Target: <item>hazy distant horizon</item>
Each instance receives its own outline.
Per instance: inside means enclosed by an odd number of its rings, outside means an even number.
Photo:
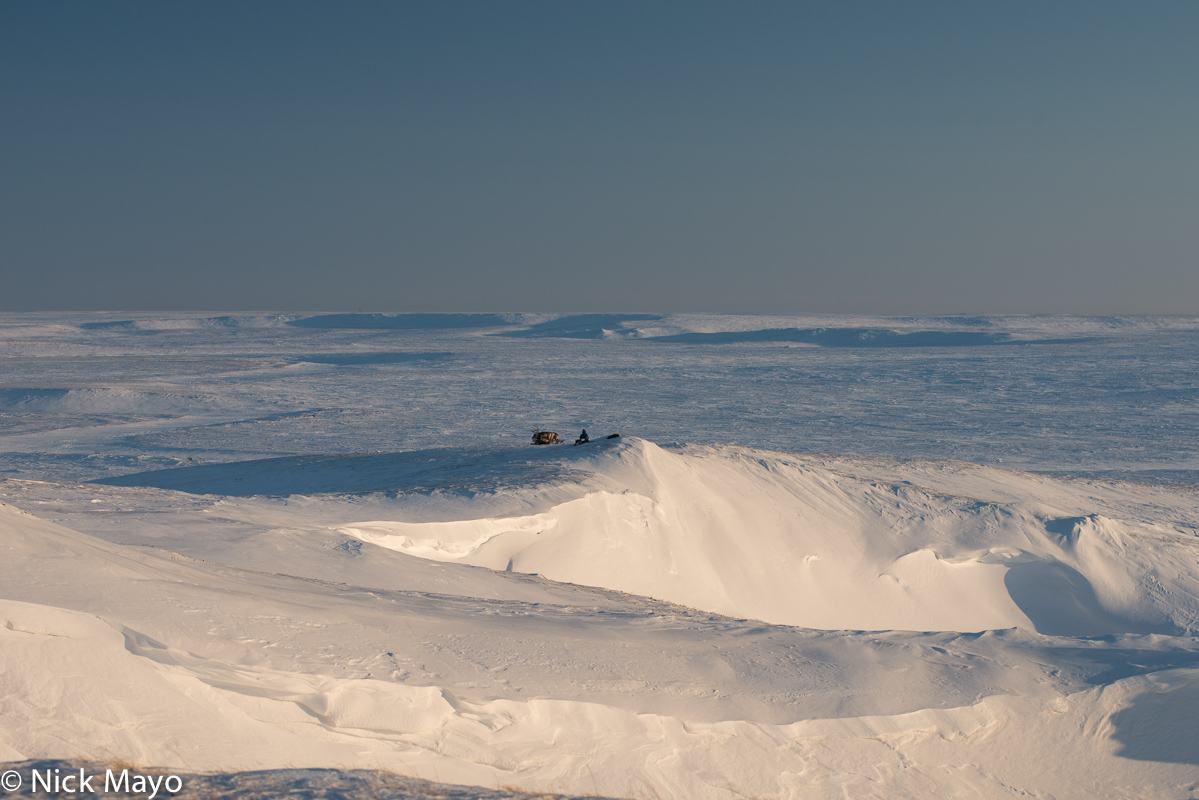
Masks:
[[[935,318],[1078,318],[1199,318],[1199,310],[1184,312],[1072,312],[940,311],[918,312],[831,311],[806,309],[749,311],[642,308],[631,307],[567,308],[506,308],[496,307],[439,309],[335,308],[256,308],[252,307],[194,308],[88,308],[74,308],[0,309],[0,315],[49,315],[60,314],[83,315],[182,315],[208,317],[243,315],[315,316],[352,314],[388,316],[421,315],[571,316],[576,315],[670,315],[777,317],[830,317],[896,319]]]
[[[1199,103],[1199,53],[1193,46],[1199,5],[1185,2],[965,5],[942,2],[833,4],[609,3],[237,3],[165,4],[0,4],[0,310],[228,310],[463,312],[503,308],[577,312],[644,307],[665,312],[943,314],[1188,314],[1199,308]]]

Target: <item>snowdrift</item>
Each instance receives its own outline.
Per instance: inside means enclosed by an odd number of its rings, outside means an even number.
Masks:
[[[149,549],[117,546],[0,505],[0,546],[13,573],[0,592],[0,759],[113,757],[142,765],[205,771],[309,767],[382,769],[442,781],[630,797],[724,798],[763,796],[789,798],[978,796],[999,798],[1019,790],[1059,797],[1176,797],[1199,778],[1185,732],[1199,710],[1199,667],[1169,667],[1080,688],[1059,682],[1083,641],[1060,649],[1018,632],[982,636],[821,634],[652,609],[636,614],[634,597],[624,609],[457,601],[416,593],[390,593],[241,571]],[[910,710],[808,718],[786,723],[746,720],[751,704],[734,704],[711,720],[696,719],[712,695],[757,690],[776,697],[796,682],[811,682],[812,706],[884,685],[868,703],[881,710],[899,698]],[[987,671],[1004,682],[959,706],[938,705]],[[665,693],[681,693],[676,713],[635,708]],[[379,667],[398,658],[431,669],[424,677]],[[624,681],[596,681],[601,652]],[[506,674],[490,693],[480,684]],[[631,679],[643,668],[649,681]],[[1124,644],[1158,646],[1149,639]]]
[[[1126,726],[1144,722],[1152,705],[1155,728],[1135,740],[1138,748],[1157,748],[1168,756],[1182,755],[1174,738],[1199,711],[1199,670],[1171,670],[1085,691],[1048,703],[998,695],[968,707],[891,716],[764,725],[741,722],[695,723],[661,715],[633,714],[599,704],[549,700],[466,702],[446,691],[372,679],[349,680],[281,672],[191,656],[84,614],[0,600],[5,669],[0,680],[6,698],[0,732],[0,754],[16,760],[33,753],[78,758],[82,743],[136,763],[193,769],[281,768],[298,765],[385,769],[453,782],[599,792],[626,797],[724,798],[756,796],[791,798],[882,797],[935,797],[967,789],[979,797],[1003,797],[1010,786],[1034,786],[1057,797],[1167,797],[1188,780],[1186,770],[1172,772],[1151,761],[1115,760],[1122,743],[1110,735],[1110,719]]]
[[[848,478],[780,456],[730,448],[693,448],[674,453],[645,441],[635,441],[573,466],[591,468],[600,485],[578,498],[528,516],[428,522],[378,520],[343,524],[338,530],[361,540],[423,558],[541,574],[549,578],[645,595],[717,613],[775,623],[826,629],[971,631],[1018,627],[1055,635],[1091,636],[1118,632],[1192,634],[1199,628],[1199,541],[1193,532],[1052,508],[1042,503],[996,503],[934,494],[912,487]]]
[[[387,502],[373,505],[380,518],[337,518],[360,506],[324,502],[319,520],[348,537],[422,559],[521,573],[651,597],[722,615],[827,630],[973,631],[1018,628],[1051,635],[1094,636],[1115,633],[1193,635],[1199,628],[1199,550],[1193,503],[1169,510],[1098,499],[1088,485],[964,465],[941,476],[923,475],[924,487],[905,479],[856,476],[815,459],[732,447],[664,447],[636,439],[577,448],[506,448],[278,459],[129,475],[105,483],[239,496],[367,491],[391,493]]]
[[[192,414],[210,410],[215,404],[215,397],[192,394],[138,391],[112,388],[0,388],[0,412],[27,414],[123,415],[162,416]]]

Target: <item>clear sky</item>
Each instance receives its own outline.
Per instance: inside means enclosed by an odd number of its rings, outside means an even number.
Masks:
[[[96,2],[0,0],[0,310],[727,311],[925,313],[1199,313],[1199,2],[695,2]]]

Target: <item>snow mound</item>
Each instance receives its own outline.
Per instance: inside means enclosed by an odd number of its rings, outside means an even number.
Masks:
[[[0,411],[46,414],[106,414],[173,415],[193,413],[210,408],[213,404],[213,398],[191,395],[109,388],[0,388]]]
[[[635,593],[725,615],[820,629],[970,631],[1016,627],[1056,635],[1092,636],[1113,633],[1193,633],[1199,629],[1199,541],[1192,531],[1136,520],[1123,521],[1096,514],[1073,516],[1040,503],[987,501],[935,494],[918,488],[844,476],[784,456],[734,448],[690,448],[672,452],[645,441],[635,440],[571,462],[574,469],[591,472],[575,497],[527,515],[456,519],[404,518],[347,522],[333,527],[349,537],[423,558],[543,575],[551,579]]]
[[[10,758],[87,758],[99,750],[146,765],[194,770],[282,768],[296,764],[345,769],[386,769],[453,782],[538,788],[553,786],[613,795],[709,798],[878,796],[875,775],[885,774],[887,797],[946,797],[969,788],[976,796],[997,796],[997,786],[1033,787],[1057,797],[1164,797],[1183,775],[1162,771],[1162,761],[1195,762],[1171,739],[1190,725],[1199,709],[1199,669],[1166,670],[1044,701],[998,694],[966,707],[777,725],[732,721],[697,723],[658,714],[636,714],[599,704],[549,699],[465,701],[448,691],[369,678],[349,679],[289,672],[192,655],[89,615],[0,599],[0,639],[4,659],[0,754]]]
[[[252,572],[151,547],[119,546],[0,504],[0,546],[7,572],[0,586],[0,759],[112,757],[139,765],[202,771],[311,767],[386,770],[439,781],[623,797],[737,798],[1006,796],[1013,792],[1067,798],[1186,797],[1198,774],[1190,729],[1199,710],[1199,672],[1193,640],[1175,647],[1158,636],[1060,639],[1014,630],[981,634],[821,632],[710,616],[629,596],[601,598],[562,583],[531,602],[375,588],[300,577],[294,550],[274,549],[276,573]],[[496,555],[505,538],[553,537],[629,500],[649,517],[687,519],[669,497],[690,481],[733,481],[720,498],[697,495],[696,512],[718,517],[721,507],[810,494],[804,502],[844,535],[873,513],[866,500],[894,505],[894,486],[804,465],[786,456],[734,449],[663,450],[642,441],[602,449],[561,448],[577,469],[591,472],[575,484],[580,496],[517,515],[389,523],[430,527],[381,530],[440,551],[442,563],[381,550],[399,574],[419,565],[443,572],[458,593],[521,578],[454,563]],[[1108,513],[1044,516],[1042,538],[1075,552],[1080,574],[1114,536],[1135,564],[1141,536],[1173,536],[1171,531],[1134,530]],[[346,498],[296,498],[294,504],[223,501],[199,513],[210,520],[197,538],[221,538],[221,517],[241,510],[268,509],[277,525],[343,508]],[[942,506],[986,504],[903,488],[945,540],[957,537]],[[1031,551],[993,547],[976,560],[989,570],[1032,565]],[[1153,541],[1158,579],[1192,553]],[[446,497],[440,514],[456,503],[487,504],[479,498]],[[186,515],[173,511],[163,528],[175,528]],[[652,530],[611,530],[614,540]],[[930,566],[920,550],[911,573]],[[710,525],[699,537],[720,540]],[[761,485],[745,498],[747,480]],[[1018,475],[1004,489],[1016,494]]]

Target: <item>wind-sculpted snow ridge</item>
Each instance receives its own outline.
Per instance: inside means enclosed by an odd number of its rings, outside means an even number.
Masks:
[[[500,448],[275,459],[136,474],[102,481],[115,486],[151,486],[200,494],[285,496],[317,493],[392,492],[391,519],[328,519],[332,528],[356,540],[429,560],[543,575],[548,579],[633,593],[724,615],[827,630],[979,631],[1014,627],[1052,635],[1091,636],[1115,633],[1194,635],[1199,629],[1199,545],[1188,508],[1147,519],[1142,509],[1099,504],[1068,482],[989,471],[968,496],[841,474],[804,458],[731,447],[665,448],[634,438],[577,448]],[[985,494],[1015,483],[1023,492],[990,501]]]
[[[823,629],[971,631],[1015,627],[1056,635],[1092,636],[1113,633],[1194,634],[1199,628],[1199,539],[1192,528],[1162,524],[1161,520],[1119,519],[1092,510],[1065,485],[1046,480],[1039,494],[1003,502],[939,495],[920,488],[849,478],[795,458],[734,448],[690,448],[674,451],[636,440],[571,465],[576,470],[591,470],[591,480],[575,499],[524,516],[436,521],[400,519],[345,522],[338,530],[360,540],[424,558],[522,572],[649,596],[720,614]]]

